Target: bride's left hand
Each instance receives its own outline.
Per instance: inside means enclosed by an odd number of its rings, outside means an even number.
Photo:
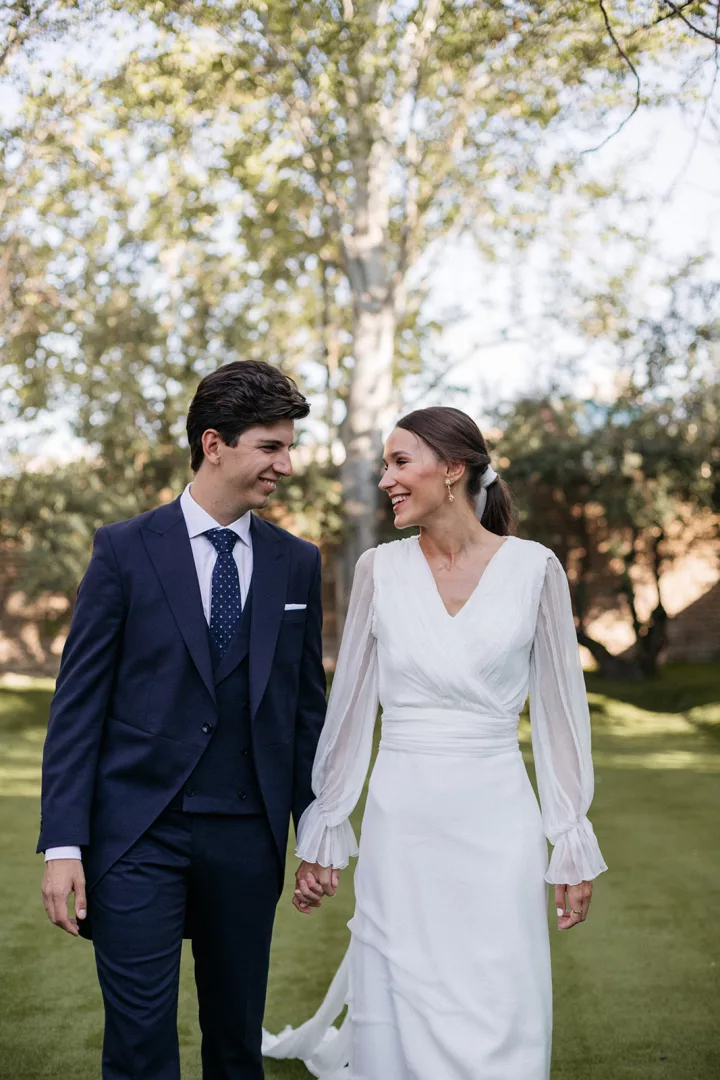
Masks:
[[[592,896],[593,885],[592,881],[584,881],[576,885],[555,885],[555,898],[558,917],[558,929],[567,930],[586,920]]]

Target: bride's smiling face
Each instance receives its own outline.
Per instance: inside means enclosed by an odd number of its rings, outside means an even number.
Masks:
[[[392,502],[396,528],[404,528],[420,525],[448,503],[447,479],[455,480],[454,470],[438,458],[430,447],[415,434],[397,427],[386,441],[384,452],[384,471],[378,487],[389,496]]]

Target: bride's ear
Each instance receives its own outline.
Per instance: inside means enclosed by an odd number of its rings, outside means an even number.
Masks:
[[[453,485],[459,481],[464,476],[466,471],[466,467],[465,463],[459,462],[453,462],[446,465],[446,481]]]

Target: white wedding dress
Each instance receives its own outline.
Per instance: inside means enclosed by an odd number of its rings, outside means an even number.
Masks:
[[[589,715],[565,573],[553,552],[539,544],[509,536],[497,550],[467,603],[454,617],[447,612],[416,536],[368,550],[359,560],[327,716],[313,771],[314,800],[300,822],[297,852],[302,859],[343,868],[358,850],[348,817],[359,799],[369,766],[378,701],[382,707],[382,737],[368,792],[355,879],[356,903],[350,947],[319,1012],[300,1028],[264,1037],[264,1053],[271,1058],[301,1058],[321,1080],[549,1080],[552,1008],[546,882],[572,884],[592,879],[606,869],[587,815],[593,792]],[[528,693],[542,817],[518,747],[518,717]],[[348,1002],[348,1015],[340,1030],[331,1025]],[[555,847],[548,868],[546,835]]]

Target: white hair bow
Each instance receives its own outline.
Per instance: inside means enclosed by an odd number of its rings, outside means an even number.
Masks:
[[[481,521],[487,502],[487,489],[494,481],[498,479],[498,475],[490,464],[482,475],[480,491],[476,500],[476,515]]]

